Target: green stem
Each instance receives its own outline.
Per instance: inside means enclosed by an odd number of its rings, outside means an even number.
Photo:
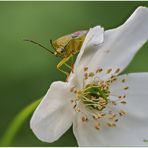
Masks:
[[[36,108],[40,102],[42,100],[40,99],[37,100],[24,108],[21,112],[18,113],[18,114],[13,120],[10,124],[8,128],[5,132],[3,137],[2,138],[0,142],[0,146],[10,146],[15,136],[23,124],[26,120],[32,113]]]

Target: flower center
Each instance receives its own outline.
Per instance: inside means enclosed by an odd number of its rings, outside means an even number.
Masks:
[[[93,82],[93,83],[86,85],[85,88],[77,92],[78,93],[77,96],[85,105],[87,107],[92,110],[94,110],[92,109],[98,110],[100,111],[104,109],[108,103],[109,99],[108,100],[109,92],[109,85],[107,84],[102,83],[98,82]]]
[[[125,111],[118,109],[118,110],[114,107],[120,104],[123,105],[127,104],[126,103],[126,91],[128,90],[128,86],[126,84],[126,79],[124,78],[120,80],[118,79],[117,74],[121,71],[118,67],[113,73],[112,69],[103,70],[102,68],[97,69],[95,73],[91,72],[88,72],[88,68],[86,66],[84,69],[84,81],[83,88],[79,89],[75,87],[72,87],[71,90],[75,95],[75,98],[70,101],[74,104],[73,108],[77,113],[81,113],[82,117],[82,122],[91,122],[95,123],[94,126],[97,130],[99,130],[101,125],[105,123],[108,127],[116,127],[116,123],[117,123],[119,118],[126,114]],[[117,80],[116,85],[117,83],[119,84],[117,89],[114,93],[110,89],[112,85]],[[105,79],[102,78],[103,75],[107,75],[109,76]],[[116,95],[116,91],[121,93],[122,94],[117,93]],[[101,73],[103,73],[102,75],[101,77]]]

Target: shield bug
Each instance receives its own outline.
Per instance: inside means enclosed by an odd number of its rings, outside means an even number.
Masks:
[[[31,42],[35,44],[36,44],[45,49],[49,52],[57,57],[61,58],[61,60],[57,65],[57,69],[59,70],[68,76],[68,72],[66,72],[62,69],[61,68],[62,65],[64,65],[72,70],[72,66],[71,66],[66,63],[70,60],[68,59],[72,59],[74,55],[75,55],[79,52],[84,41],[88,31],[86,30],[81,30],[83,31],[78,31],[71,34],[66,35],[59,38],[55,40],[50,40],[50,42],[54,50],[55,51],[52,51],[45,47],[39,43],[36,42],[32,40],[24,40],[27,41]]]

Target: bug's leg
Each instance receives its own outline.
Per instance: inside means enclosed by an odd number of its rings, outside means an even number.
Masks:
[[[67,58],[65,58],[60,61],[57,66],[57,69],[60,70],[60,71],[68,76],[70,74],[66,72],[60,68],[60,67],[68,61],[69,57]]]
[[[73,72],[74,69],[74,57],[72,55],[71,60],[71,64],[72,74],[74,71]]]
[[[63,73],[67,76],[68,76],[68,73],[67,72],[63,70],[59,67],[60,68],[56,68]]]
[[[63,64],[70,69],[71,71],[72,69],[72,67],[66,63]]]

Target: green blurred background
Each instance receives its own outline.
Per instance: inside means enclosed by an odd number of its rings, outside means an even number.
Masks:
[[[144,6],[148,6],[148,2],[0,2],[0,136],[2,137],[5,131],[12,120],[19,111],[27,105],[44,95],[53,81],[60,80],[65,80],[65,76],[56,69],[56,64],[58,63],[58,59],[37,46],[23,41],[23,39],[33,39],[42,43],[46,46],[50,48],[49,40],[54,39],[61,36],[75,31],[92,27],[99,24],[103,26],[105,29],[114,28],[121,24],[127,19],[137,6],[143,5]],[[57,141],[50,144],[39,141],[32,132],[29,127],[29,118],[16,136],[11,146],[77,146],[77,144],[71,129],[66,133]],[[139,52],[134,59],[125,72],[137,72],[148,71],[148,42]]]

